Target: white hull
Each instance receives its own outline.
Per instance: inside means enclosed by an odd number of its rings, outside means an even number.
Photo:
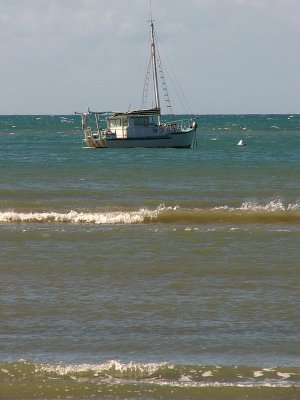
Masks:
[[[185,131],[176,132],[164,137],[156,138],[158,137],[144,138],[108,138],[102,137],[97,133],[93,133],[87,129],[85,132],[85,137],[84,142],[88,147],[105,148],[134,148],[138,147],[143,148],[191,148],[195,137],[196,131],[195,127]]]

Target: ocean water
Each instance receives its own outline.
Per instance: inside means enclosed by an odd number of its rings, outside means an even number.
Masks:
[[[0,363],[0,399],[201,399],[205,400],[262,399],[299,400],[300,394],[300,115],[220,115],[198,116],[197,147],[190,150],[162,149],[88,149],[83,147],[80,116],[0,116]],[[236,145],[241,138],[246,146]]]

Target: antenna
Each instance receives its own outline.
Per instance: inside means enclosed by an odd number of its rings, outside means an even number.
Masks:
[[[152,0],[150,0],[150,21],[152,22],[153,21],[152,14]]]

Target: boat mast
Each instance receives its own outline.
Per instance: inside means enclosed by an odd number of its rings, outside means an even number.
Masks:
[[[155,107],[160,109],[160,103],[158,87],[157,65],[156,56],[155,42],[154,27],[153,20],[151,18],[151,53],[152,65],[153,77],[154,89],[155,103]]]

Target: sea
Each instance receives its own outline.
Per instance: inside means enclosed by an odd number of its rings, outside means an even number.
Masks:
[[[198,128],[196,141],[192,149],[93,149],[84,147],[80,115],[0,115],[0,399],[79,399],[83,400],[118,399],[282,400],[300,400],[300,115],[198,115]],[[241,139],[245,146],[236,146]]]

